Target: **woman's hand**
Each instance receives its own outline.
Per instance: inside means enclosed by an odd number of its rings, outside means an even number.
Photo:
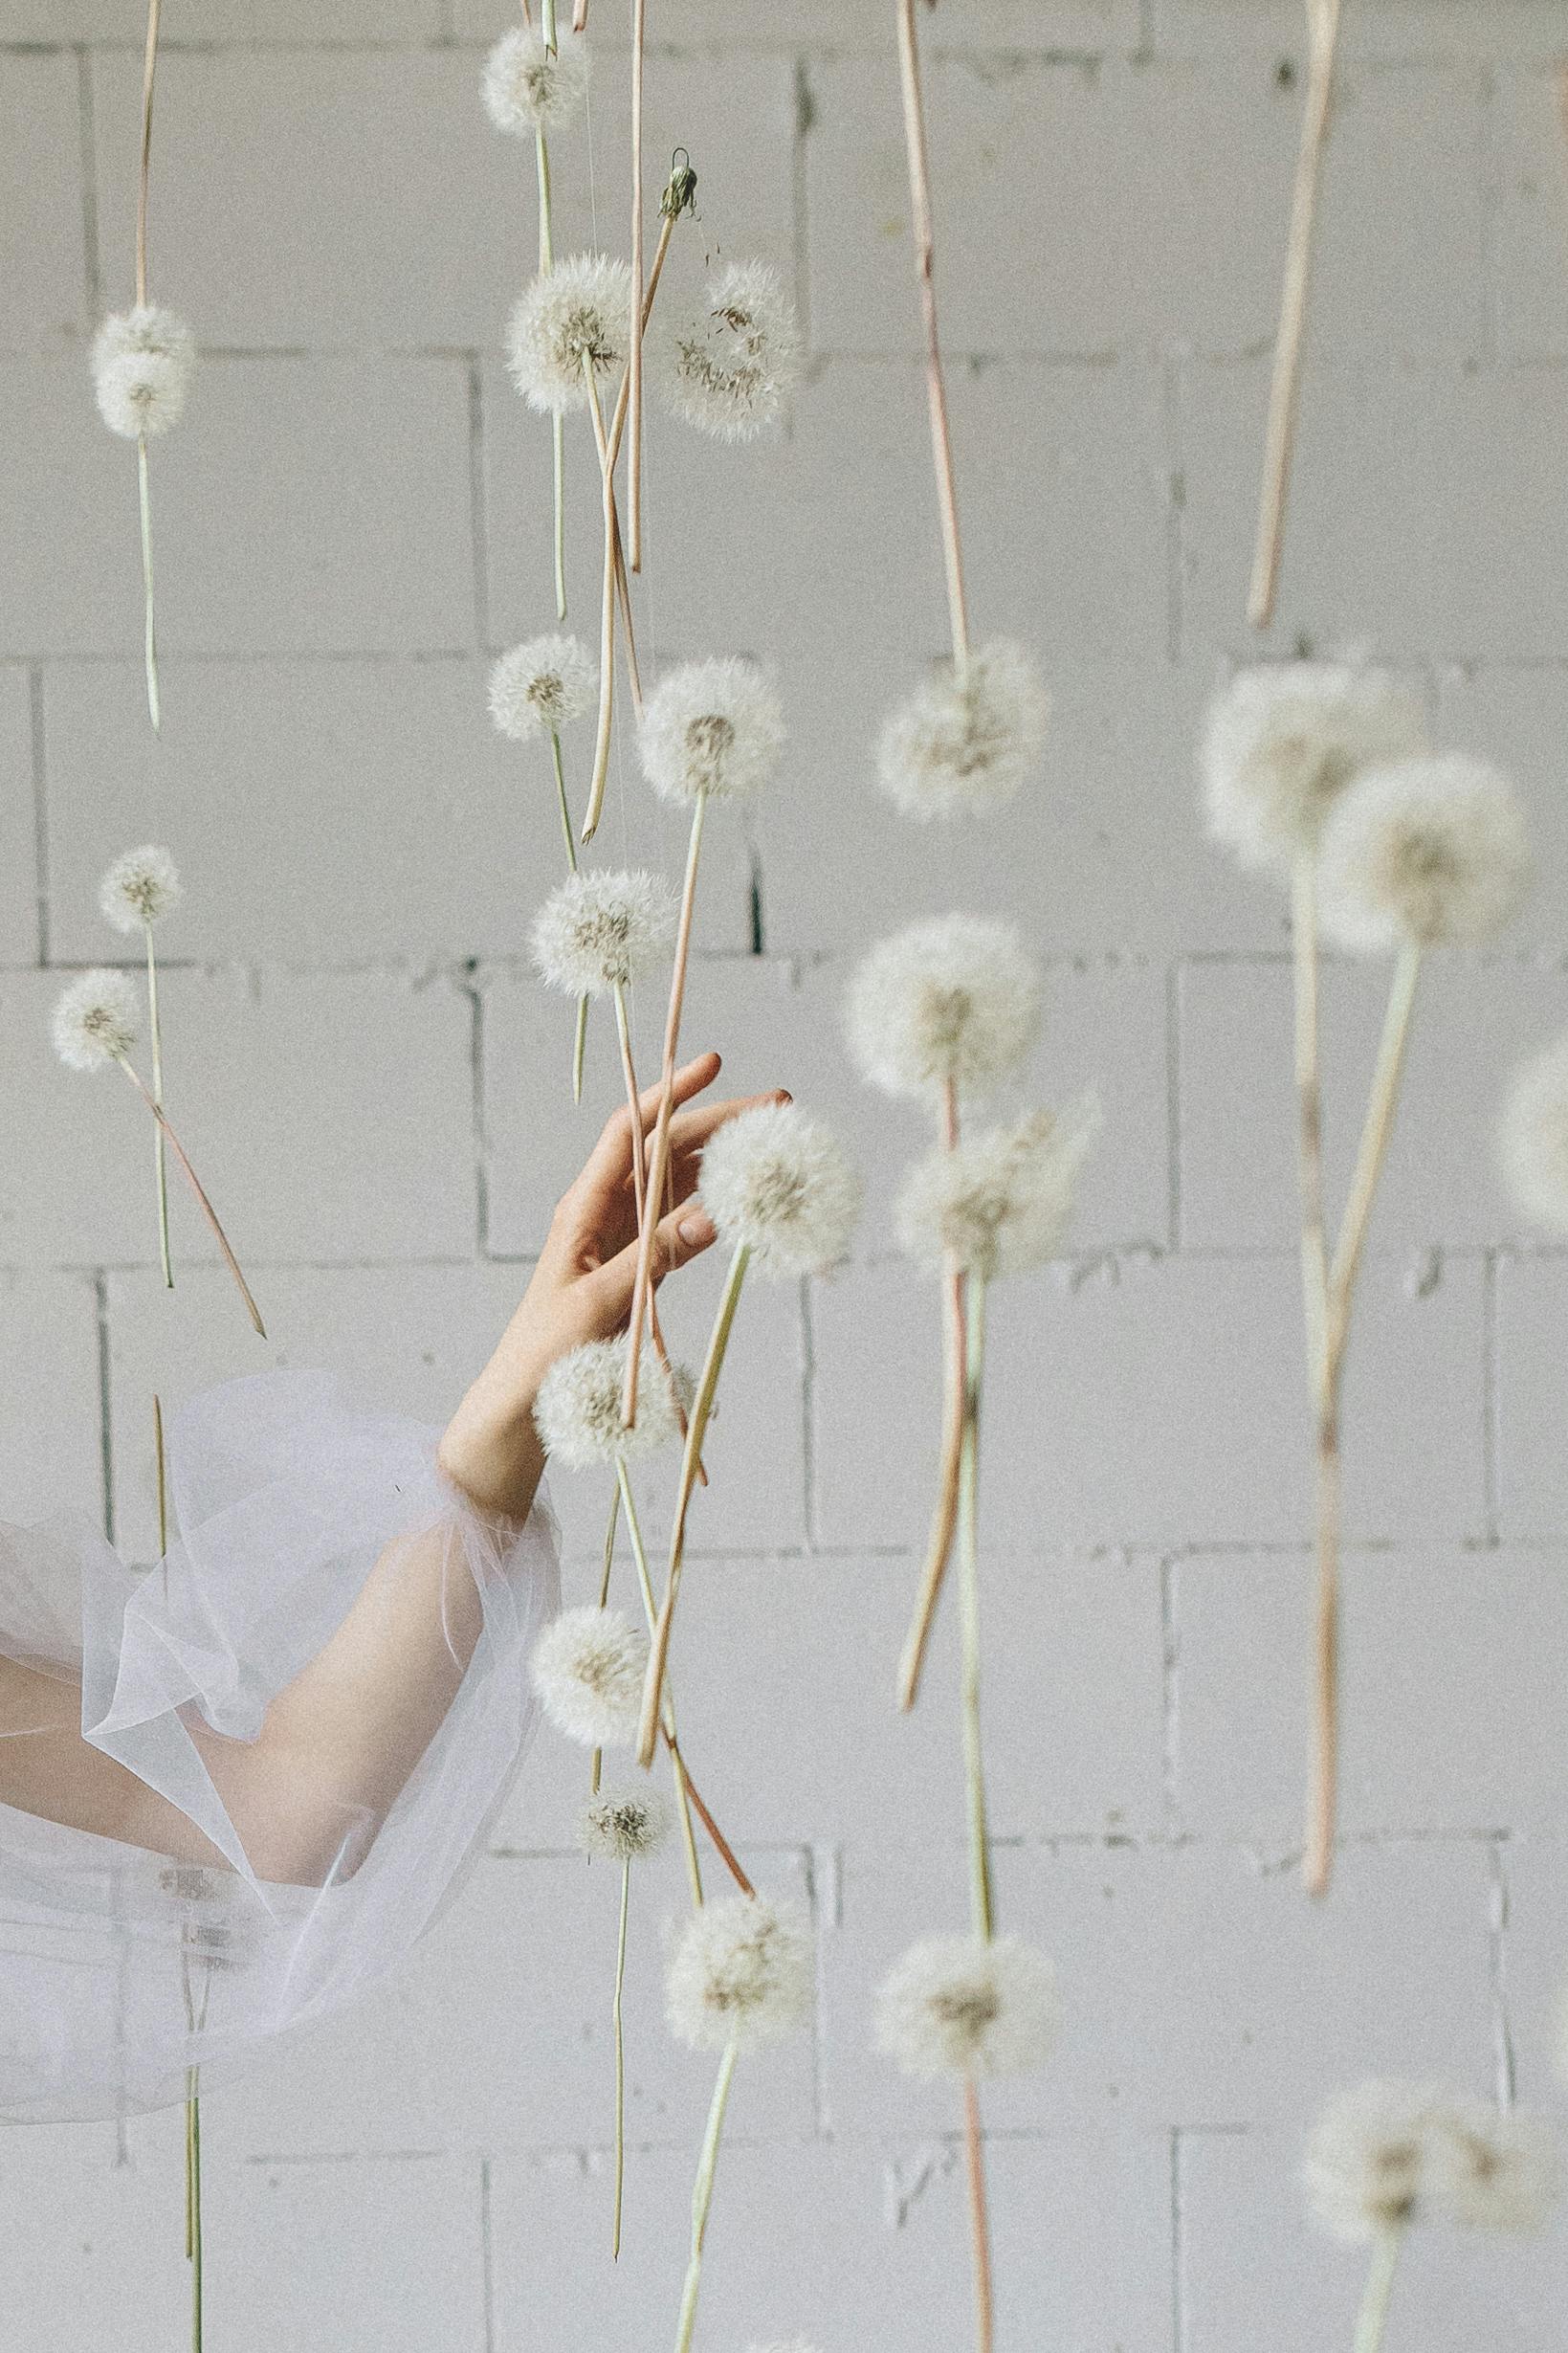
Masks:
[[[481,1509],[516,1520],[525,1517],[543,1468],[531,1412],[541,1382],[552,1364],[574,1347],[623,1330],[629,1313],[638,1254],[630,1112],[624,1105],[607,1122],[582,1172],[561,1201],[526,1295],[492,1359],[458,1409],[440,1447],[440,1467]],[[783,1094],[696,1104],[719,1073],[720,1057],[708,1052],[676,1073],[672,1128],[672,1206],[658,1222],[653,1255],[654,1281],[704,1253],[715,1239],[714,1228],[694,1197],[701,1150],[718,1126],[755,1103],[789,1099]],[[651,1132],[659,1090],[650,1089],[641,1099],[645,1131]]]

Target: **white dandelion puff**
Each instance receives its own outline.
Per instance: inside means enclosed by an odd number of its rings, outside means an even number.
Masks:
[[[176,424],[184,411],[196,358],[194,340],[188,328],[169,312],[144,304],[105,320],[94,341],[91,363],[99,414],[110,430],[126,438],[155,437]]]
[[[976,2078],[1016,2075],[1043,2066],[1054,2046],[1061,2022],[1054,1971],[1048,1958],[1016,1938],[940,1937],[921,1940],[908,1949],[883,1982],[876,2000],[875,2031],[877,2044],[908,2076],[925,2079],[957,2075]]]
[[[552,50],[535,28],[521,27],[505,33],[490,52],[483,67],[481,88],[485,108],[496,129],[520,137],[552,132],[572,120],[582,106],[589,80],[589,54],[585,40],[566,33]]]
[[[577,1841],[589,1857],[624,1863],[647,1857],[664,1846],[672,1826],[671,1809],[661,1794],[648,1786],[600,1792],[589,1800],[579,1818]]]
[[[705,309],[650,340],[651,380],[667,406],[683,420],[718,438],[733,442],[750,441],[777,423],[800,378],[802,344],[795,307],[776,270],[763,261],[731,263],[708,284]]]
[[[121,933],[130,934],[155,924],[177,905],[183,893],[178,872],[167,850],[147,844],[124,854],[107,869],[99,884],[99,907],[106,920]]]
[[[1339,801],[1322,830],[1318,899],[1323,931],[1357,953],[1380,953],[1402,945],[1477,945],[1493,938],[1513,916],[1530,883],[1531,862],[1524,815],[1510,781],[1489,766],[1463,756],[1449,755],[1402,763],[1367,773]]]
[[[583,1343],[556,1361],[542,1378],[533,1410],[541,1446],[552,1459],[569,1470],[640,1459],[678,1441],[681,1435],[676,1401],[679,1387],[662,1378],[653,1350],[645,1346],[635,1424],[629,1429],[624,1425],[622,1407],[628,1343],[623,1339]]]
[[[1366,2242],[1386,2231],[1399,2230],[1415,2220],[1432,2190],[1432,2161],[1436,2121],[1445,2103],[1430,2087],[1374,2079],[1337,2094],[1325,2108],[1309,2141],[1302,2176],[1314,2216],[1333,2235],[1349,2243]]]
[[[784,730],[782,707],[770,677],[758,664],[740,657],[716,657],[685,663],[668,672],[645,705],[639,740],[644,775],[661,799],[687,806],[699,797],[742,802],[754,799],[774,776],[784,753]]]
[[[628,264],[600,255],[581,255],[556,262],[531,281],[513,311],[507,332],[507,360],[517,388],[536,410],[560,412],[588,406],[586,370],[590,366],[595,381],[621,373],[629,356],[631,288]]]
[[[666,1982],[667,2020],[675,2038],[695,2049],[755,2049],[783,2037],[808,2016],[812,2006],[813,1951],[809,1932],[797,1910],[765,1898],[741,1896],[707,1904],[683,1925],[669,1960]]]
[[[533,1684],[549,1720],[566,1736],[589,1747],[623,1746],[634,1739],[648,1654],[647,1635],[617,1609],[585,1606],[563,1612],[544,1630],[533,1651],[530,1669]]]
[[[745,1249],[759,1273],[784,1279],[826,1271],[845,1254],[859,1213],[862,1185],[831,1133],[793,1104],[763,1104],[740,1114],[718,1128],[702,1154],[699,1181],[700,1199],[720,1236],[735,1250]]]
[[[675,902],[665,882],[647,872],[596,870],[571,876],[553,891],[536,916],[531,937],[535,965],[547,985],[572,996],[604,994],[629,985],[652,969],[665,956],[675,930]]]
[[[953,1264],[983,1281],[1037,1269],[1055,1254],[1071,1218],[1079,1172],[1098,1126],[1097,1107],[1088,1099],[1062,1116],[1040,1110],[1018,1121],[973,1132],[951,1149],[934,1148],[911,1168],[894,1206],[895,1230],[902,1248],[918,1263],[934,1273]]]
[[[503,736],[520,742],[563,729],[594,705],[599,677],[594,659],[576,636],[551,633],[533,638],[509,650],[495,661],[489,678],[489,708],[495,725]]]
[[[1568,1035],[1519,1069],[1505,1105],[1498,1130],[1498,1153],[1505,1178],[1515,1205],[1524,1215],[1549,1232],[1568,1235]]]
[[[1418,756],[1426,750],[1426,730],[1419,700],[1408,688],[1384,672],[1340,664],[1298,662],[1257,666],[1239,673],[1210,707],[1202,756],[1204,803],[1211,835],[1248,867],[1288,871],[1297,853],[1314,846],[1326,817],[1347,786],[1368,768]]]
[[[868,1081],[894,1097],[923,1097],[951,1083],[961,1095],[982,1096],[1018,1069],[1035,1041],[1041,1018],[1041,971],[1015,930],[1005,923],[956,914],[920,922],[880,943],[868,953],[850,982],[846,1004],[847,1033],[852,1057]]]
[[[118,970],[99,968],[87,971],[68,986],[57,1001],[53,1017],[54,1043],[60,1059],[72,1069],[91,1072],[128,1054],[137,1041],[139,1015],[138,996],[128,977]]]
[[[1038,767],[1047,734],[1051,700],[1034,661],[1020,645],[997,639],[979,649],[961,671],[949,665],[929,678],[890,715],[883,728],[877,753],[877,774],[883,791],[906,816],[921,821],[983,812],[1007,804]]]
[[[1541,2228],[1560,2194],[1560,2152],[1555,2134],[1539,2120],[1475,2101],[1447,2102],[1434,2118],[1429,2153],[1431,2199],[1449,2219],[1465,2228],[1505,2234],[1525,2234]]]

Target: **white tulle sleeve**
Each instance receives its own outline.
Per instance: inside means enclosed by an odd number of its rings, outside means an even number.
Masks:
[[[273,1373],[229,1385],[188,1407],[170,1433],[172,1542],[165,1562],[137,1573],[83,1521],[0,1531],[0,1654],[81,1695],[80,1737],[194,1825],[188,1851],[214,1858],[185,1861],[0,1804],[0,2111],[12,2116],[104,2116],[182,2098],[188,2067],[214,2070],[345,2002],[400,1960],[448,1898],[505,1796],[535,1721],[526,1656],[557,1599],[556,1545],[542,1501],[519,1530],[483,1521],[438,1474],[433,1431],[353,1411],[326,1376]],[[238,1804],[240,1744],[259,1743],[274,1702],[290,1691],[295,1733],[309,1675],[357,1609],[398,1655],[434,1659],[417,1699],[432,1729],[388,1769],[380,1800],[365,1757],[304,1742],[261,1782],[275,1815],[259,1837],[253,1795]],[[327,1830],[323,1860],[307,1871],[278,1870],[296,1803]],[[27,1740],[27,1723],[4,1725],[5,1739]]]

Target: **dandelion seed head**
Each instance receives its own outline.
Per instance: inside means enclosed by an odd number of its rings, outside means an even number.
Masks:
[[[1428,2158],[1431,2199],[1449,2219],[1463,2227],[1502,2234],[1527,2234],[1542,2227],[1560,2195],[1560,2150],[1555,2135],[1541,2120],[1474,2100],[1449,2100],[1434,2116]]]
[[[534,921],[532,945],[535,964],[547,985],[572,996],[603,994],[630,984],[650,971],[668,951],[676,922],[673,897],[662,879],[643,871],[593,870],[569,877],[551,893]]]
[[[590,366],[595,381],[621,373],[629,356],[631,291],[629,266],[616,258],[591,254],[563,258],[540,274],[528,286],[513,311],[507,332],[508,366],[518,389],[536,410],[560,412],[588,406],[587,371]]]
[[[617,1609],[585,1606],[562,1612],[545,1630],[535,1646],[530,1664],[531,1677],[547,1718],[562,1733],[585,1745],[610,1747],[629,1744],[636,1737],[649,1649],[647,1635]]]
[[[572,120],[583,104],[589,79],[589,54],[586,41],[568,33],[562,34],[554,51],[548,48],[541,32],[525,25],[506,33],[489,53],[483,69],[481,88],[486,110],[497,130],[526,138],[538,131],[553,132]]]
[[[1382,2231],[1401,2228],[1416,2219],[1432,2189],[1431,2164],[1435,2122],[1445,2103],[1431,2087],[1372,2079],[1337,2094],[1325,2108],[1310,2139],[1302,2176],[1314,2218],[1332,2234],[1351,2244],[1370,2239]]]
[[[1548,1231],[1568,1236],[1568,1035],[1520,1068],[1505,1104],[1498,1130],[1498,1155],[1512,1197],[1522,1214]]]
[[[197,355],[191,331],[170,312],[155,306],[139,305],[127,312],[109,316],[100,327],[92,345],[91,364],[99,414],[110,430],[126,438],[154,437],[175,425],[183,412]]]
[[[905,1952],[878,1989],[875,2016],[876,2044],[910,2076],[926,2079],[951,2076],[983,2077],[1016,2075],[1042,2066],[1055,2044],[1060,2019],[1054,1970],[1046,1956],[1015,1938],[941,1937],[920,1940]]]
[[[790,1103],[761,1105],[738,1115],[716,1132],[702,1154],[699,1184],[701,1201],[721,1238],[733,1249],[747,1248],[753,1267],[764,1275],[784,1279],[823,1272],[844,1255],[859,1214],[862,1186],[830,1131]]]
[[[578,1827],[579,1845],[592,1857],[620,1862],[641,1859],[657,1852],[670,1835],[672,1812],[663,1795],[648,1785],[595,1794],[583,1809]]]
[[[101,967],[84,973],[67,987],[56,1003],[53,1019],[54,1045],[61,1060],[74,1070],[92,1071],[130,1053],[138,1037],[139,1007],[136,991],[126,974]]]
[[[1386,673],[1345,664],[1295,662],[1262,665],[1241,671],[1211,705],[1201,757],[1204,798],[1210,834],[1248,867],[1288,872],[1296,853],[1314,846],[1330,810],[1351,781],[1370,767],[1420,755],[1427,748],[1424,721],[1417,697]]]
[[[183,892],[176,867],[167,850],[147,844],[124,854],[106,870],[99,884],[99,907],[108,921],[121,933],[130,934],[155,924],[178,903]]]
[[[878,747],[877,771],[881,788],[903,814],[921,821],[984,813],[1010,802],[1038,766],[1046,737],[1051,700],[1034,662],[1021,646],[997,639],[977,650],[961,671],[949,665],[924,681],[885,721]]]
[[[916,924],[872,947],[850,981],[846,1002],[846,1024],[850,1054],[866,1078],[884,1092],[900,1097],[926,1097],[951,1081],[962,1096],[983,1096],[1020,1067],[1039,1032],[1042,989],[1039,967],[1011,925],[955,913]]]
[[[1467,757],[1451,755],[1405,762],[1365,773],[1339,800],[1322,831],[1319,862],[1319,910],[1324,932],[1354,952],[1380,953],[1411,942],[1425,946],[1480,944],[1493,938],[1513,916],[1529,885],[1531,863],[1525,820],[1513,786],[1495,770]]]
[[[808,2016],[812,2002],[812,1942],[805,1921],[794,1908],[762,1897],[740,1897],[708,1903],[683,1925],[670,1956],[666,1983],[667,2016],[675,2038],[695,2049],[757,2048],[781,2038]]]
[[[629,1343],[623,1338],[582,1344],[557,1360],[542,1378],[533,1411],[541,1445],[552,1459],[567,1469],[584,1469],[621,1460],[637,1461],[680,1440],[680,1427],[674,1395],[652,1348],[645,1344],[641,1358],[637,1414],[633,1427],[625,1428],[622,1410]]]
[[[1054,1254],[1070,1221],[1080,1169],[1099,1124],[1095,1105],[1085,1100],[1062,1116],[1040,1110],[1017,1121],[972,1132],[953,1149],[934,1148],[911,1168],[894,1206],[895,1230],[902,1248],[918,1263],[934,1273],[951,1264],[983,1281],[1038,1268]]]
[[[646,779],[660,797],[675,805],[691,805],[701,793],[714,800],[752,801],[774,776],[785,743],[783,712],[772,679],[758,664],[740,657],[713,657],[683,664],[668,672],[645,705],[638,744]]]
[[[575,635],[550,633],[534,638],[508,651],[494,663],[489,678],[489,709],[498,732],[519,743],[565,727],[592,706],[598,684],[597,663]]]
[[[801,375],[801,339],[795,308],[775,269],[762,261],[728,264],[707,286],[705,308],[649,341],[650,380],[667,406],[680,418],[713,436],[731,442],[750,441],[776,424]]]

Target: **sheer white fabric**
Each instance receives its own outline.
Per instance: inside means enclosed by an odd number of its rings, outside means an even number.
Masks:
[[[14,2117],[109,2116],[182,2098],[188,2067],[219,2071],[254,2047],[341,2006],[399,1961],[446,1901],[505,1796],[536,1719],[525,1665],[535,1635],[557,1604],[556,1545],[542,1502],[519,1531],[482,1521],[436,1471],[435,1433],[416,1424],[353,1412],[325,1375],[272,1374],[231,1384],[188,1407],[170,1433],[171,1539],[167,1559],[148,1572],[130,1570],[85,1521],[0,1530],[0,1654],[81,1690],[81,1736],[180,1810],[225,1860],[222,1865],[183,1862],[0,1804],[0,2111]],[[327,1860],[299,1885],[254,1870],[241,1826],[224,1798],[226,1744],[255,1743],[273,1701],[323,1652],[375,1575],[374,1625],[416,1653],[424,1641],[447,1672],[428,1744],[383,1807],[364,1802],[364,1773],[339,1804],[333,1749],[299,1743],[298,1790],[285,1755],[276,1799],[285,1810],[298,1796],[327,1828]],[[0,1725],[8,1741],[43,1737],[25,1722]]]

